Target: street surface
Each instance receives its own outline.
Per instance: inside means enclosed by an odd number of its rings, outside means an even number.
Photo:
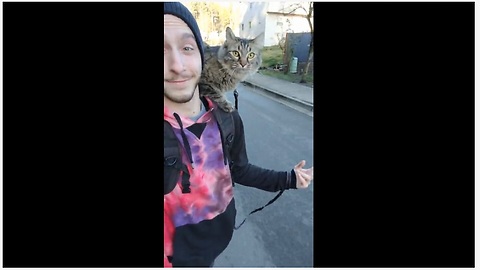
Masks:
[[[272,204],[262,210],[249,216],[241,228],[235,232],[229,247],[217,258],[214,267],[313,267],[313,182],[307,189],[297,190],[288,190]],[[283,171],[290,170],[302,159],[306,160],[306,168],[313,166],[313,118],[251,90],[249,86],[240,85],[238,89],[239,95],[239,111],[244,123],[248,156],[251,163],[265,168]],[[236,225],[238,226],[251,211],[263,206],[275,197],[276,193],[267,192],[237,184],[234,188],[237,212]],[[234,104],[233,92],[228,92],[226,97]]]

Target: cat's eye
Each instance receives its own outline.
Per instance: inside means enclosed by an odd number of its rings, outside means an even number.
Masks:
[[[248,59],[251,59],[255,57],[255,53],[251,52],[248,54]]]
[[[240,55],[238,51],[232,51],[231,54],[235,57],[239,57]]]

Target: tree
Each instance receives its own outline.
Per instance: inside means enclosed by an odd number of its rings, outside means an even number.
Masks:
[[[227,26],[232,26],[231,21],[231,20],[233,16],[232,6],[231,5],[229,6],[218,6],[218,19],[219,19],[218,23],[219,31],[223,32],[226,30]]]
[[[278,45],[282,51],[284,51],[286,43],[286,38],[281,36],[281,35],[279,32],[277,35]]]
[[[306,83],[305,79],[310,67],[311,62],[313,61],[314,41],[314,36],[313,21],[312,23],[313,17],[313,2],[308,2],[308,11],[302,3],[295,3],[288,6],[284,8],[284,13],[287,13],[284,15],[288,15],[293,13],[297,11],[298,10],[303,10],[303,14],[300,16],[302,16],[307,19],[311,32],[311,38],[307,63],[301,75],[300,83]]]
[[[217,33],[224,32],[227,26],[231,26],[232,14],[233,13],[231,4],[220,3],[216,2],[196,2],[190,1],[185,4],[187,8],[191,11],[196,20],[203,35],[204,41],[209,41],[209,37],[212,32],[216,32]]]

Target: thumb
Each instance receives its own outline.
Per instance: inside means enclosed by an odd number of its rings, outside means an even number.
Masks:
[[[295,169],[300,169],[304,167],[306,162],[307,161],[303,160],[299,162],[295,167]]]

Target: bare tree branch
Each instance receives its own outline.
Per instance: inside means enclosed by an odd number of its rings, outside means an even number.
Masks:
[[[295,3],[281,9],[279,10],[283,12],[282,16],[283,15],[290,15],[294,13],[296,11],[300,9],[302,9],[304,12],[305,10],[305,15],[301,14],[297,14],[295,15],[303,16],[307,16],[308,12],[305,8],[301,3]],[[290,10],[291,11],[286,12],[286,10]]]

